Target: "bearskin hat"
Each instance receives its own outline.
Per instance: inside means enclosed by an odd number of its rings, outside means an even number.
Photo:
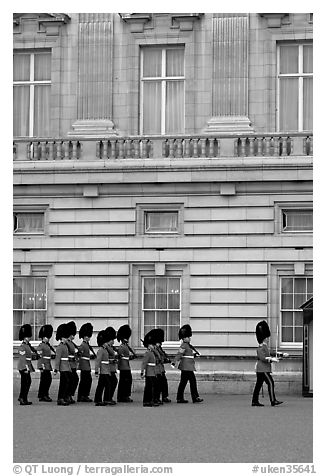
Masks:
[[[19,340],[23,340],[26,337],[32,337],[32,328],[30,324],[25,324],[23,325],[22,325],[19,331]]]
[[[126,325],[123,325],[118,329],[116,339],[120,342],[123,340],[129,340],[130,337],[132,332],[130,327],[127,323]]]
[[[59,325],[56,332],[56,340],[58,341],[63,338],[68,338],[71,334],[71,330],[68,324],[66,323]]]
[[[157,328],[156,330],[155,328],[156,338],[156,342],[159,343],[163,343],[164,341],[164,330],[161,328]]]
[[[105,343],[109,341],[108,336],[105,330],[100,330],[97,335],[97,342],[98,346],[101,346]]]
[[[188,324],[184,324],[179,330],[179,340],[180,340],[186,337],[191,337],[192,335],[192,329],[190,325]]]
[[[148,345],[151,344],[155,344],[153,336],[153,330],[152,328],[145,336],[143,342],[144,347],[148,348]]]
[[[86,336],[89,337],[91,337],[93,332],[93,325],[90,323],[84,323],[79,330],[79,338],[82,339]]]
[[[271,337],[269,336],[271,335],[270,330],[268,324],[265,320],[261,321],[256,325],[256,337],[259,344],[261,344],[265,338]]]
[[[52,337],[53,333],[53,329],[52,325],[46,324],[40,328],[39,334],[39,338],[41,338],[41,339],[45,337],[49,339]]]
[[[69,332],[69,336],[71,335],[75,336],[77,333],[77,329],[76,325],[74,321],[71,321],[67,323],[68,328],[70,333]]]
[[[107,327],[105,330],[106,336],[107,334],[107,339],[108,341],[113,340],[117,339],[116,338],[116,330],[112,327]]]

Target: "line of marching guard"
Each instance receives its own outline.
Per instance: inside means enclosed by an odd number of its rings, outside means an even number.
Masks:
[[[73,342],[78,330],[74,321],[68,323],[59,325],[56,332],[56,340],[60,342],[55,350],[50,343],[53,332],[52,326],[47,324],[42,326],[39,332],[40,343],[36,350],[30,343],[32,332],[30,324],[22,325],[19,332],[19,338],[22,342],[18,350],[19,358],[17,367],[21,377],[21,382],[19,398],[20,405],[31,405],[28,395],[31,384],[31,373],[35,371],[32,363],[33,355],[37,357],[37,365],[40,375],[38,398],[40,402],[52,402],[49,393],[52,381],[52,372],[60,374],[57,405],[66,406],[76,403],[75,396],[77,391],[77,402],[94,402],[90,397],[92,384],[91,359],[95,359],[95,375],[98,379],[94,397],[95,406],[117,405],[114,396],[117,387],[117,402],[131,402],[132,377],[130,361],[138,356],[128,343],[131,336],[131,329],[128,324],[122,326],[116,331],[112,326],[99,331],[97,337],[98,350],[96,354],[89,342],[93,333],[92,323],[84,323],[79,330],[79,337],[82,341],[79,347]],[[177,391],[177,403],[189,403],[184,397],[185,389],[189,381],[192,403],[204,402],[198,393],[195,373],[195,357],[201,355],[191,344],[192,329],[188,323],[179,328],[180,347],[172,363],[161,346],[164,341],[164,330],[160,328],[151,329],[144,337],[143,344],[146,349],[142,362],[140,376],[145,380],[143,398],[143,407],[154,407],[170,402],[167,379],[164,364],[168,363],[181,371],[180,380]],[[256,369],[257,379],[252,399],[252,406],[263,406],[258,399],[259,393],[264,382],[267,383],[271,406],[282,404],[275,397],[274,383],[271,373],[271,362],[278,362],[278,355],[272,358],[267,344],[270,333],[267,321],[260,321],[256,327],[256,335],[258,343]],[[115,338],[120,344],[117,348],[114,345]],[[117,377],[117,370],[119,370],[119,383]],[[51,362],[54,358],[54,370]]]

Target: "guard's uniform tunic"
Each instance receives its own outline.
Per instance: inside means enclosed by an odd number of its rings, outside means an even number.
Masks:
[[[129,361],[133,357],[129,350],[128,345],[123,341],[117,349],[119,358],[118,363],[119,377],[119,381],[117,393],[117,398],[118,402],[128,401],[131,395],[132,381],[132,375]]]
[[[110,372],[109,367],[109,354],[106,346],[105,345],[98,348],[97,355],[95,362],[95,374],[99,374],[98,384],[95,392],[94,403],[102,403],[102,395],[103,395],[103,401],[107,403],[110,399],[110,383],[109,376]],[[104,390],[104,396],[103,392]]]
[[[257,349],[256,375],[256,383],[253,394],[252,401],[254,403],[258,403],[259,393],[264,381],[265,381],[268,387],[269,396],[271,403],[275,401],[274,381],[271,375],[272,368],[271,363],[267,357],[271,357],[270,352],[268,347],[265,343],[261,343]]]
[[[71,374],[69,392],[69,396],[72,397],[74,396],[76,390],[78,385],[79,379],[77,372],[77,367],[78,349],[73,342],[69,339],[68,339],[66,343],[68,349],[69,355],[68,354],[71,370]]]
[[[34,372],[34,368],[32,364],[32,351],[29,345],[24,341],[23,341],[18,349],[18,353],[19,357],[17,365],[17,369],[19,370],[21,377],[21,386],[20,390],[19,399],[24,402],[27,402],[28,393],[31,385],[31,377],[30,373]]]
[[[117,386],[118,380],[116,375],[117,371],[117,362],[118,354],[110,344],[107,344],[107,349],[109,356],[109,400],[107,401],[113,401],[113,396]]]
[[[61,341],[56,349],[55,366],[55,371],[60,371],[60,380],[58,394],[58,400],[63,400],[69,403],[71,374],[72,376],[71,367],[69,361],[69,355],[68,348],[66,344]]]
[[[148,349],[143,358],[141,369],[141,373],[145,375],[145,384],[143,398],[143,404],[152,405],[154,404],[155,399],[157,391],[156,388],[156,382],[157,382],[155,370],[156,362],[154,352]]]
[[[39,356],[38,363],[37,361],[37,366],[40,371],[40,380],[38,394],[38,398],[42,399],[45,397],[49,397],[49,391],[52,381],[52,377],[51,373],[52,369],[51,358],[51,350],[49,344],[46,342],[41,342],[37,348],[37,352]]]

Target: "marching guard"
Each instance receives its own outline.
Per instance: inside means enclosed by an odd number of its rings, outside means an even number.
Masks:
[[[81,344],[78,349],[79,354],[78,367],[80,371],[80,379],[78,388],[77,399],[78,402],[91,402],[93,401],[89,396],[91,389],[92,383],[91,366],[90,361],[92,352],[93,356],[95,355],[93,350],[89,343],[91,337],[93,333],[93,327],[91,323],[86,323],[81,326],[79,333],[79,338],[83,340]]]
[[[40,328],[39,334],[39,338],[43,341],[38,346],[37,350],[39,357],[38,361],[37,366],[40,372],[40,378],[38,394],[39,401],[44,402],[53,402],[49,395],[49,390],[52,382],[52,378],[51,371],[52,371],[51,358],[52,357],[51,350],[55,355],[55,350],[50,344],[50,340],[53,334],[53,329],[52,325],[46,324]]]
[[[116,402],[113,398],[118,382],[117,375],[116,377],[117,371],[118,353],[114,347],[113,348],[114,341],[116,337],[116,330],[112,327],[106,327],[105,331],[107,335],[107,341],[106,345],[109,356],[109,396],[108,403],[115,406]]]
[[[131,396],[132,382],[132,375],[130,365],[130,360],[137,358],[135,353],[128,343],[132,332],[130,326],[127,324],[120,327],[117,332],[117,341],[120,342],[120,346],[117,349],[119,358],[118,363],[119,377],[119,381],[117,393],[117,402],[132,402]]]
[[[73,341],[77,333],[77,329],[76,325],[74,321],[70,321],[67,325],[70,333],[68,338],[66,344],[68,348],[69,356],[69,361],[71,369],[71,375],[69,393],[69,404],[75,404],[74,396],[79,382],[79,378],[77,372],[78,351],[78,347]]]
[[[97,337],[97,343],[99,347],[97,352],[97,356],[95,362],[95,374],[98,379],[97,385],[94,398],[95,406],[105,406],[109,404],[110,386],[109,373],[109,355],[107,347],[107,343],[109,339],[109,337],[105,330],[99,330]]]
[[[143,344],[147,349],[146,353],[144,355],[141,368],[141,378],[145,378],[145,382],[143,398],[143,406],[146,407],[159,406],[159,402],[155,401],[157,393],[157,380],[155,371],[156,361],[154,350],[154,346],[153,337],[150,330],[144,337]]]
[[[60,373],[60,377],[59,388],[58,393],[57,404],[62,406],[66,406],[70,404],[71,373],[71,367],[69,361],[69,355],[68,348],[66,344],[68,339],[71,334],[70,333],[71,330],[68,324],[62,324],[58,326],[56,333],[56,340],[61,342],[56,349],[55,366],[54,370],[54,374],[57,374],[58,370]]]
[[[177,392],[177,403],[188,403],[188,400],[184,400],[184,390],[189,380],[191,395],[193,403],[200,403],[204,401],[199,396],[197,388],[196,378],[194,373],[195,369],[195,364],[194,359],[196,355],[199,355],[198,351],[189,343],[192,335],[192,330],[190,324],[186,324],[179,329],[179,338],[182,342],[175,359],[174,365],[181,370],[181,377]]]
[[[257,349],[256,374],[256,383],[252,398],[252,406],[261,407],[265,405],[259,402],[259,393],[265,381],[267,385],[271,406],[276,406],[282,404],[283,402],[277,400],[275,396],[274,383],[271,373],[272,371],[271,362],[277,362],[279,361],[277,357],[272,357],[268,347],[268,338],[271,336],[269,327],[267,321],[260,321],[256,327],[256,336],[259,346]]]
[[[155,346],[160,356],[161,372],[159,377],[158,377],[160,381],[158,382],[159,390],[159,398],[162,394],[162,403],[169,403],[172,401],[167,397],[169,397],[168,388],[168,384],[165,371],[164,364],[167,363],[172,363],[165,352],[162,347],[162,343],[164,342],[164,330],[158,327],[155,332],[156,332],[156,342]]]
[[[21,326],[19,333],[19,338],[22,342],[18,350],[19,358],[17,368],[19,370],[21,377],[21,383],[20,392],[18,400],[20,403],[20,405],[30,405],[33,403],[28,400],[28,394],[31,384],[31,372],[34,372],[34,368],[32,364],[32,353],[34,350],[29,343],[32,336],[32,329],[30,324],[25,324]]]

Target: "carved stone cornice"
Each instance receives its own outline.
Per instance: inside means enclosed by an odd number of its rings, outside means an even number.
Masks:
[[[186,31],[193,30],[193,26],[194,22],[200,19],[204,14],[205,13],[172,13],[171,16],[172,22],[172,26],[179,26],[180,30]]]
[[[288,17],[289,13],[276,13],[272,12],[274,13],[259,13],[259,15],[267,20],[267,26],[270,28],[277,28],[281,27],[283,19],[287,17]]]
[[[58,36],[61,26],[68,23],[70,19],[69,15],[62,13],[13,13],[13,22],[14,30],[19,33],[23,33],[23,24],[35,24],[35,30],[38,32],[44,32],[48,36]]]
[[[130,31],[134,33],[136,33],[143,32],[145,24],[151,21],[153,16],[152,13],[119,13],[119,15],[123,21],[130,25]]]

